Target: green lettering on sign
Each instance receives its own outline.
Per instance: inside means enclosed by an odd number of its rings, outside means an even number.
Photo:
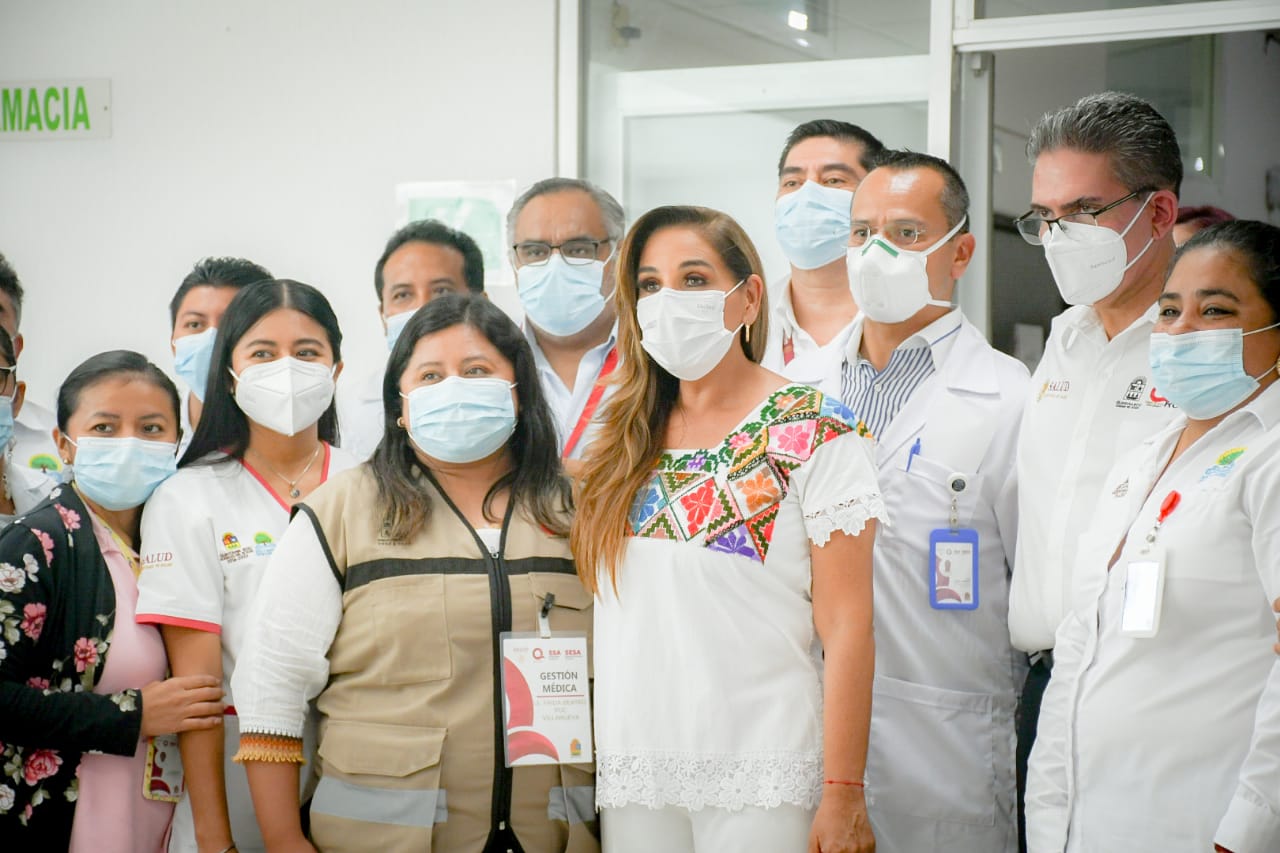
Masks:
[[[83,87],[77,87],[74,108],[74,113],[72,121],[72,129],[78,129],[82,128],[86,130],[90,129],[90,123],[87,105]]]
[[[46,80],[0,81],[0,145],[8,141],[47,140],[87,138],[110,138],[112,126],[110,84],[108,79],[82,79],[78,80]]]
[[[60,119],[56,112],[51,115],[50,106],[50,99],[58,100],[58,89],[51,87],[45,90],[43,101],[44,113],[44,121],[47,128],[52,131],[58,129],[61,123]]]
[[[4,88],[0,96],[2,103],[2,113],[0,119],[0,130],[7,131],[16,131],[22,129],[21,90]]]
[[[36,89],[33,88],[28,91],[25,124],[25,130],[39,130],[43,129],[40,111],[40,104]]]

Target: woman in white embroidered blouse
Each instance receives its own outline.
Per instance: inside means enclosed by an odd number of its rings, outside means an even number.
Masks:
[[[863,429],[840,402],[760,368],[768,317],[760,259],[743,230],[726,215],[700,207],[663,207],[641,216],[620,248],[618,270],[619,384],[585,464],[572,542],[580,574],[597,596],[595,635],[597,790],[606,853],[645,851],[864,851],[875,849],[861,788],[867,745],[874,660],[872,629],[872,552],[875,518],[885,515]]]

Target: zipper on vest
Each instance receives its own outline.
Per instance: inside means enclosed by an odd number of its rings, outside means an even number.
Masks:
[[[502,690],[502,654],[500,633],[512,630],[512,609],[510,587],[504,558],[508,531],[514,508],[514,501],[510,499],[502,524],[498,557],[494,557],[469,522],[424,466],[419,466],[445,502],[472,536],[484,559],[489,579],[491,606],[492,632],[494,735],[494,760],[491,802],[491,828],[482,853],[525,853],[510,825],[513,782],[513,771],[505,765],[505,720]]]

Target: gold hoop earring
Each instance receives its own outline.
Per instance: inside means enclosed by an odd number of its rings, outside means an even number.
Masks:
[[[396,424],[399,428],[404,429],[403,417],[397,417]]]
[[[744,329],[745,343],[749,345],[751,340],[751,324],[744,324]]]

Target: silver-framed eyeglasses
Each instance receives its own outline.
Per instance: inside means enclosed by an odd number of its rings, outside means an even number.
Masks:
[[[1095,210],[1080,211],[1053,218],[1046,218],[1030,211],[1017,218],[1015,224],[1019,233],[1027,243],[1037,246],[1043,245],[1045,236],[1054,225],[1065,232],[1074,224],[1098,226],[1097,217],[1137,197],[1148,189],[1140,188],[1115,201]]]
[[[610,243],[608,239],[599,241],[583,239],[567,240],[560,244],[553,244],[537,241],[528,241],[515,244],[511,246],[518,264],[524,266],[538,266],[548,262],[553,252],[558,250],[565,262],[574,265],[586,265],[598,259],[599,247]]]
[[[869,241],[873,235],[878,234],[899,248],[909,248],[927,237],[928,232],[918,224],[908,221],[887,223],[884,228],[876,230],[863,223],[854,223],[851,228],[849,245],[853,247],[860,247]]]

